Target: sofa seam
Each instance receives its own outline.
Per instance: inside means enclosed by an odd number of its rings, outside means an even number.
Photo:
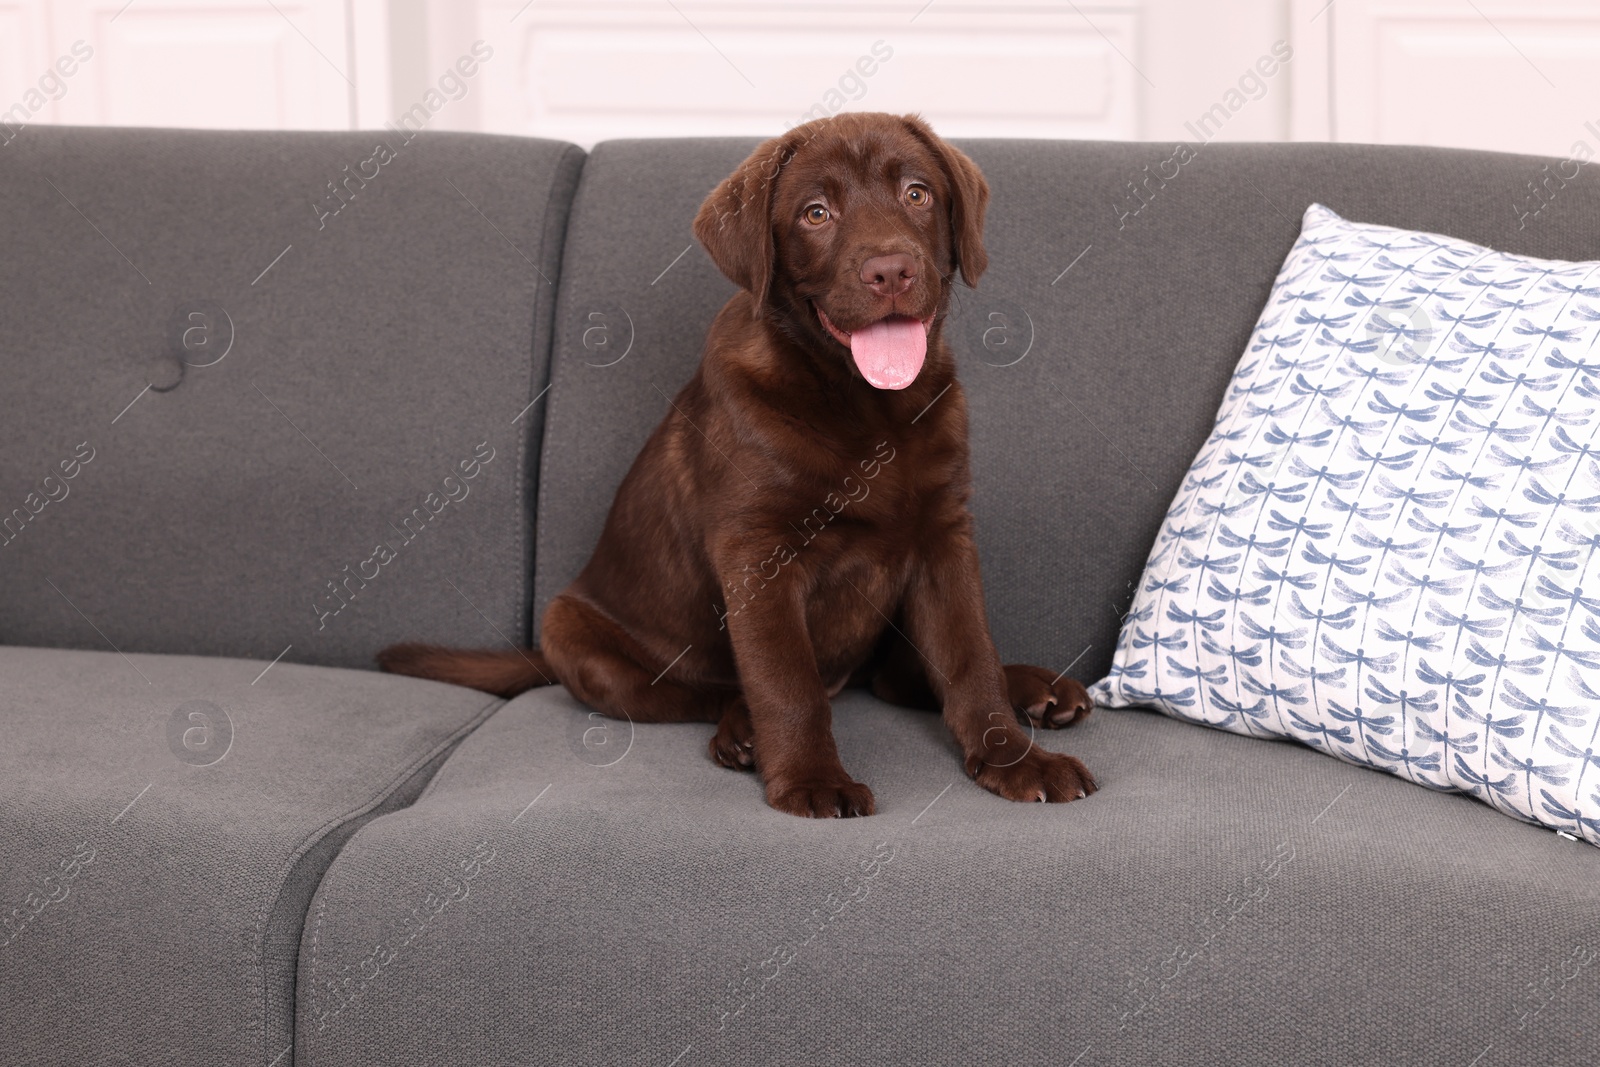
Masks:
[[[264,929],[279,902],[283,899],[289,878],[298,862],[330,833],[375,809],[430,763],[487,720],[505,701],[497,697],[479,709],[473,717],[395,775],[384,788],[361,806],[331,817],[321,825],[307,832],[275,878],[276,890],[260,909],[254,931],[255,951],[251,966],[260,988],[256,1006],[262,1042],[261,1057],[272,1054],[266,1043],[267,984]],[[297,1035],[298,1009],[291,1003],[290,1020],[290,1046],[292,1050]],[[324,875],[338,857],[337,853],[330,859]],[[312,896],[321,888],[321,875]],[[299,949],[297,943],[295,953],[297,962]]]
[[[318,967],[321,931],[326,912],[326,899],[318,894],[316,908],[316,920],[311,939],[311,960],[308,978],[310,983],[309,1002],[312,1015],[316,1016],[317,996],[317,984],[316,980]],[[298,1024],[298,1005],[295,1014],[295,1023]]]
[[[553,267],[555,278],[549,279],[550,295],[542,329],[538,318],[539,300],[535,298],[533,331],[534,357],[542,334],[546,356],[545,390],[553,389],[555,373],[555,321],[560,293],[561,267],[565,259],[567,234],[588,154],[580,146],[568,144],[563,150],[551,180],[540,225],[541,246],[547,266]],[[537,580],[537,538],[539,497],[545,473],[544,450],[550,405],[546,404],[539,431],[537,463],[529,464],[527,453],[533,442],[532,423],[519,439],[518,491],[518,517],[523,532],[520,549],[525,566],[520,601],[520,624],[528,646],[534,647],[536,625],[534,617]],[[572,191],[553,262],[549,252],[550,215],[558,184],[569,159],[574,159]],[[529,407],[533,402],[533,388],[539,380],[534,370],[530,368]],[[530,466],[533,470],[532,500],[528,499],[527,483]]]
[[[530,525],[531,566],[529,573],[528,604],[530,640],[536,637],[537,622],[535,616],[539,559],[537,511],[548,471],[549,452],[545,445],[549,441],[553,406],[547,403],[541,428],[541,444],[539,456],[535,522]],[[581,202],[585,173],[595,153],[578,149],[582,156],[561,244],[561,257],[556,276],[564,280],[572,225],[577,217]],[[552,391],[557,372],[554,325],[561,294],[560,285],[556,285],[552,300],[551,315],[551,333],[548,377]]]

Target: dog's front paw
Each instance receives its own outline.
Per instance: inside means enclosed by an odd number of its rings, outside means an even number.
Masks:
[[[1084,686],[1076,680],[1040,667],[1016,664],[1004,666],[1010,703],[1019,713],[1025,715],[1038,728],[1064,728],[1081,721],[1092,711],[1093,703]]]
[[[793,815],[812,818],[858,817],[875,814],[875,802],[871,789],[841,773],[837,776],[811,779],[794,782],[772,782],[767,785],[767,799],[770,806]]]
[[[1068,802],[1094,793],[1098,787],[1094,778],[1081,761],[1073,757],[1031,747],[1022,757],[1014,762],[985,763],[980,755],[968,756],[965,763],[966,773],[986,789],[1009,800],[1024,802]]]

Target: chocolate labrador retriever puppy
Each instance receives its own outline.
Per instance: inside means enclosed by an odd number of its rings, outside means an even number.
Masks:
[[[971,286],[987,266],[981,231],[989,188],[977,167],[915,116],[848,113],[799,126],[761,146],[707,197],[692,228],[717,267],[740,287],[711,325],[698,371],[673,401],[618,489],[593,558],[544,614],[539,650],[459,651],[413,644],[390,647],[378,659],[388,671],[457,683],[506,696],[558,681],[590,708],[636,722],[717,722],[710,755],[725,767],[758,770],[773,808],[810,817],[870,815],[875,799],[842,765],[832,736],[830,698],[856,684],[895,704],[942,710],[970,776],[986,789],[1016,801],[1070,801],[1096,791],[1095,780],[1078,759],[1035,748],[1017,713],[1043,728],[1071,725],[1092,708],[1083,686],[1046,668],[1001,665],[988,629],[971,517],[966,405],[943,329],[956,271]]]

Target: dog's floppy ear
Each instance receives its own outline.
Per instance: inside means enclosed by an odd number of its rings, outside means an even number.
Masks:
[[[980,170],[969,157],[936,135],[920,116],[913,114],[901,116],[906,125],[939,158],[951,189],[950,219],[955,261],[966,284],[973,288],[987,267],[987,255],[982,241],[984,219],[989,193],[988,185]]]
[[[793,138],[787,135],[764,142],[727,178],[712,191],[700,207],[691,229],[720,271],[742,289],[748,290],[754,297],[758,311],[763,306],[771,280],[775,252],[771,216],[772,195],[777,176],[794,152]]]

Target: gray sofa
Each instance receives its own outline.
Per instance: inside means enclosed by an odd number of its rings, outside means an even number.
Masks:
[[[1038,743],[1082,756],[1103,789],[1074,805],[1010,805],[966,780],[938,719],[846,692],[834,715],[843,760],[878,796],[873,819],[807,822],[767,809],[758,783],[706,758],[707,725],[638,726],[598,719],[557,687],[510,700],[372,671],[373,652],[400,638],[475,646],[535,640],[541,609],[581,568],[624,469],[695,364],[705,327],[731,290],[688,234],[699,201],[756,143],[747,139],[565,144],[474,135],[419,135],[373,173],[375,134],[261,134],[30,128],[0,153],[0,343],[5,401],[0,440],[0,1063],[229,1065],[530,1064],[1577,1064],[1599,1055],[1600,852],[1489,810],[1297,747],[1214,732],[1144,712],[1105,712]],[[1165,179],[1170,144],[962,141],[992,183],[988,275],[958,297],[949,328],[970,402],[976,513],[992,629],[1004,657],[1100,676],[1163,511],[1202,439],[1306,204],[1552,258],[1600,258],[1600,186],[1571,182],[1533,218],[1520,208],[1546,160],[1460,151],[1320,145],[1210,145]]]

